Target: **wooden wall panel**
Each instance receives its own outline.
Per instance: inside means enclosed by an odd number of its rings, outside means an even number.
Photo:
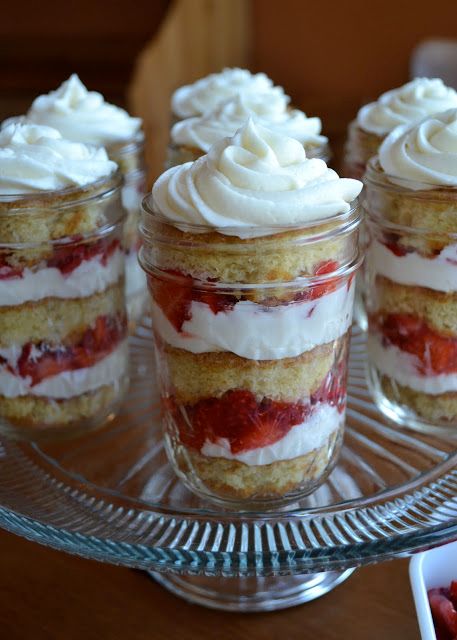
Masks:
[[[341,131],[363,103],[378,96],[381,92],[402,84],[408,79],[409,57],[412,49],[422,39],[433,36],[457,38],[457,4],[455,0],[383,0],[377,3],[366,0],[338,1],[278,0],[252,0],[253,22],[253,68],[267,72],[278,84],[283,84],[296,103],[312,115],[322,115],[327,131],[334,136],[341,136]]]

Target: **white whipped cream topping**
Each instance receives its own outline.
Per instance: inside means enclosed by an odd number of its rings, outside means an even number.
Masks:
[[[433,188],[433,185],[440,186],[457,186],[457,108],[426,118],[412,127],[406,126],[397,127],[383,142],[379,150],[379,161],[384,171],[390,176],[405,179],[419,183],[408,185],[410,189],[415,190]]]
[[[457,107],[457,92],[443,83],[441,79],[417,78],[401,87],[389,91],[381,95],[377,101],[366,105],[359,110],[357,117],[357,123],[362,129],[380,136],[385,136],[399,125],[408,125],[418,122],[427,116]]]
[[[257,465],[266,465],[283,460],[290,460],[304,455],[325,445],[331,434],[337,429],[342,427],[344,423],[344,415],[340,414],[336,408],[326,404],[322,404],[314,409],[310,417],[303,423],[293,426],[287,434],[280,440],[267,446],[236,453],[231,453],[229,440],[225,438],[220,438],[217,443],[206,441],[201,450],[201,454],[210,457],[220,457],[241,462],[250,466]]]
[[[0,365],[0,395],[10,398],[29,395],[36,396],[43,396],[56,399],[67,399],[96,389],[104,385],[110,384],[122,378],[127,373],[128,351],[128,345],[126,340],[110,354],[91,367],[67,371],[51,376],[32,386],[30,378],[23,378],[10,373],[5,366]],[[13,346],[10,350],[12,359],[17,358],[17,350]],[[6,356],[8,350],[2,349],[0,355]]]
[[[87,89],[75,73],[57,89],[48,94],[37,97],[32,104],[27,114],[27,119],[33,123],[53,127],[60,131],[63,137],[69,140],[103,146],[107,146],[131,140],[139,135],[142,123],[140,118],[132,117],[123,109],[106,102],[101,94]]]
[[[35,271],[25,268],[21,277],[9,279],[0,279],[0,307],[20,305],[27,302],[40,300],[51,297],[65,299],[86,297],[105,290],[108,287],[117,282],[124,272],[124,253],[120,250],[116,250],[104,264],[101,256],[96,256],[92,259],[83,261],[79,266],[67,275],[63,274],[57,267],[46,267]]]
[[[180,87],[173,93],[171,101],[173,114],[180,118],[185,118],[203,115],[212,110],[220,103],[237,95],[242,95],[248,105],[252,102],[256,105],[259,101],[280,104],[287,104],[290,99],[284,93],[282,87],[274,86],[272,80],[263,73],[252,74],[249,70],[237,68],[225,68],[219,73],[211,74],[191,84]]]
[[[226,138],[216,143],[207,154],[194,162],[172,167],[158,178],[153,188],[154,200],[160,212],[179,227],[179,223],[211,226],[222,234],[252,237],[276,233],[267,227],[306,223],[348,212],[363,186],[360,181],[341,178],[320,159],[308,159],[303,146],[296,140],[275,133],[250,120],[231,138]]]
[[[367,252],[367,264],[374,275],[379,274],[395,282],[403,285],[424,287],[443,292],[452,292],[457,291],[457,244],[446,246],[438,255],[431,258],[426,258],[415,252],[408,253],[404,256],[397,256],[383,244],[375,240],[370,245]]]
[[[0,130],[0,194],[10,195],[46,191],[56,191],[75,186],[84,186],[113,173],[117,167],[116,163],[109,160],[105,150],[80,143],[65,140],[57,130],[50,127],[30,124],[11,123]]]
[[[191,319],[184,322],[181,332],[177,332],[158,306],[153,300],[151,310],[155,329],[164,341],[174,347],[197,353],[217,351],[228,351],[244,358],[259,360],[275,360],[290,357],[295,357],[320,345],[328,343],[344,335],[351,325],[354,288],[353,282],[348,292],[346,283],[341,288],[314,300],[273,307],[266,307],[250,301],[240,301],[230,310],[215,314],[206,303],[192,301],[190,309]]]
[[[322,145],[327,143],[328,139],[324,136],[319,135],[321,131],[321,120],[316,117],[308,118],[301,110],[288,110],[286,101],[276,101],[252,100],[248,102],[241,94],[220,104],[208,114],[183,120],[174,125],[170,133],[172,143],[196,148],[207,152],[213,144],[226,137],[232,137],[246,122],[252,116],[257,123],[279,134],[296,139],[303,145]]]
[[[406,386],[414,390],[432,395],[436,395],[448,392],[457,392],[457,374],[453,373],[449,374],[432,374],[428,375],[419,373],[419,368],[422,364],[417,357],[401,350],[395,345],[384,346],[381,336],[370,335],[367,344],[367,350],[372,361],[380,372],[394,380],[402,386]]]

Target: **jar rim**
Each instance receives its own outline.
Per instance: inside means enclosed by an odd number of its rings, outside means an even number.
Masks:
[[[339,222],[340,224],[337,228],[333,227],[326,233],[332,235],[346,229],[348,224],[359,223],[361,219],[361,215],[359,196],[352,201],[349,210],[330,217],[317,219],[312,221],[289,224],[266,225],[264,228],[257,225],[237,225],[222,227],[227,233],[223,233],[215,226],[173,221],[161,212],[154,199],[153,194],[149,193],[142,200],[142,211],[154,221],[158,222],[167,227],[176,229],[184,233],[199,235],[214,233],[218,233],[222,236],[236,238],[241,241],[260,239],[265,239],[283,233],[308,230]],[[246,231],[255,230],[262,232],[253,236],[246,236]],[[315,236],[309,235],[309,241],[315,240]],[[145,228],[142,223],[141,228],[144,233]],[[323,236],[322,232],[316,235]]]

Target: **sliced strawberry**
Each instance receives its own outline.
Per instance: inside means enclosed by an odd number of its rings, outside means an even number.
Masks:
[[[198,290],[194,290],[192,294],[192,299],[204,303],[208,305],[214,314],[217,314],[223,312],[231,311],[238,300],[235,296],[208,291]]]
[[[457,372],[457,339],[441,336],[427,325],[423,320],[410,314],[390,314],[378,322],[380,330],[387,341],[400,349],[417,357],[421,363],[418,369],[421,374],[433,375]]]
[[[79,236],[73,238],[71,243],[55,247],[53,255],[47,261],[47,266],[57,268],[65,275],[67,275],[76,269],[84,261],[90,260],[97,256],[100,256],[102,264],[106,265],[109,258],[120,245],[119,240],[110,238],[103,238],[93,242],[81,242],[81,237]]]
[[[87,329],[77,344],[68,346],[47,344],[42,342],[35,345],[28,343],[24,346],[17,362],[16,369],[11,372],[24,378],[30,377],[33,386],[47,378],[66,371],[90,367],[110,353],[126,334],[127,325],[125,316],[111,317],[102,316],[96,319],[95,326]]]
[[[437,633],[437,638],[442,638],[446,640],[454,640],[457,635],[457,612],[452,602],[447,596],[447,590],[438,588],[429,590],[428,596],[433,618]]]
[[[178,272],[173,271],[169,271],[169,275],[179,277],[179,281],[164,279],[156,277],[151,274],[148,278],[148,284],[154,301],[161,309],[167,318],[177,331],[181,331],[184,322],[191,319],[191,314],[190,309],[192,298],[192,285],[193,279],[189,276],[185,276]]]
[[[259,403],[252,392],[245,390],[229,390],[219,398],[211,398],[199,401],[196,405],[174,409],[175,418],[179,426],[181,441],[188,446],[200,450],[206,439],[216,443],[221,437],[229,440],[231,451],[237,453],[269,445],[283,438],[293,426],[302,423],[311,410],[310,405],[299,403],[282,403],[265,398]]]

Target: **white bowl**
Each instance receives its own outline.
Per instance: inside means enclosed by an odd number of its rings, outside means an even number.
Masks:
[[[427,591],[432,588],[443,587],[449,587],[452,580],[457,580],[457,541],[453,543],[441,546],[419,554],[413,557],[410,562],[409,573],[422,640],[436,640],[436,636],[430,607],[427,595]]]

